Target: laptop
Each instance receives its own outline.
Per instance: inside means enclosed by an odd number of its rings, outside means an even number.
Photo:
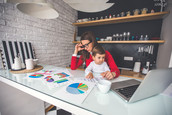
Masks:
[[[142,82],[138,81],[139,80],[132,79],[124,81],[116,82],[112,83],[111,90],[116,93],[123,99],[127,102],[130,103],[131,103],[147,98],[158,94],[164,91],[172,82],[172,68],[168,69],[161,69],[153,70],[149,71],[145,77]]]

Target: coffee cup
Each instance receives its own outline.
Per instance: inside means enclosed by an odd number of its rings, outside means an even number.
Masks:
[[[26,69],[29,70],[34,69],[34,66],[33,59],[26,59],[25,61],[26,65]]]
[[[34,66],[37,66],[38,62],[38,59],[33,59],[33,62]]]
[[[111,86],[111,82],[107,80],[99,80],[97,86],[100,91],[100,92],[105,93],[106,93],[110,90]]]

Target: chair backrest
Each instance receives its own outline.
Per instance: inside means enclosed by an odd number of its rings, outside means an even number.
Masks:
[[[14,64],[14,58],[19,54],[21,58],[21,60],[24,64],[25,63],[25,59],[29,59],[30,58],[34,59],[35,57],[34,52],[32,46],[30,42],[26,42],[10,41],[2,41],[3,50],[2,53],[3,57],[2,55],[3,58],[2,58],[4,66],[7,69],[11,69],[12,67],[13,62]]]

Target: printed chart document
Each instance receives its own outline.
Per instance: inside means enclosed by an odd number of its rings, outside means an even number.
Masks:
[[[79,80],[91,82],[96,83],[100,80],[105,80],[105,78],[100,77],[98,78],[88,79],[84,77],[77,77],[79,78],[75,78],[75,80]]]
[[[56,69],[45,69],[32,73],[28,74],[27,77],[28,79],[37,80],[41,80],[45,85],[51,89],[55,87],[58,87],[64,85],[71,80],[71,77],[73,77],[70,72],[66,69],[62,68],[58,68]]]
[[[64,99],[70,102],[77,103],[77,104],[81,104],[86,98],[94,87],[95,85],[96,84],[91,82],[79,80],[75,80],[71,81],[66,85],[62,87],[56,92],[52,95],[58,98]]]

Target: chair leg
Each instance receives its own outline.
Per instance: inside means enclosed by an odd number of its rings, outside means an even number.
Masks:
[[[45,114],[54,107],[54,105],[50,105],[49,107],[45,109]]]

